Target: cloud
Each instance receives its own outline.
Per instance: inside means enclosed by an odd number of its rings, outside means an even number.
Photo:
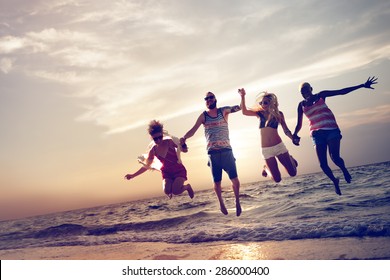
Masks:
[[[3,73],[7,74],[8,73],[12,70],[13,66],[13,59],[9,58],[2,58],[0,61],[0,69]]]
[[[25,47],[27,43],[25,39],[11,36],[6,36],[1,38],[0,39],[0,53],[5,54],[9,54],[21,49],[22,49]]]
[[[81,76],[77,72],[73,71],[72,71],[50,72],[42,70],[37,70],[39,71],[35,71],[31,74],[36,77],[55,82],[63,84],[66,84],[73,85],[81,83],[86,82],[92,79],[92,77],[85,74]]]
[[[390,46],[379,46],[373,50],[373,46],[369,44],[365,44],[362,42],[373,41],[368,38],[363,39],[358,39],[325,51],[310,59],[314,61],[303,66],[284,72],[279,73],[273,77],[269,77],[263,80],[269,80],[269,86],[273,86],[276,84],[281,84],[281,81],[288,82],[299,82],[308,79],[316,79],[336,76],[354,69],[360,68],[373,62],[376,61],[390,58]]]
[[[34,42],[40,43],[46,46],[46,52],[49,56],[57,59],[56,63],[60,62],[70,67],[95,68],[103,69],[104,68],[110,68],[114,66],[122,64],[124,62],[112,52],[113,48],[111,45],[94,34],[86,32],[72,31],[66,29],[62,30],[57,30],[53,28],[45,29],[40,32],[31,32],[27,33],[27,37]]]
[[[383,42],[383,31],[358,37],[351,36],[378,23],[370,19],[384,17],[386,4],[369,5],[363,3],[365,7],[354,7],[353,17],[336,9],[345,8],[346,4],[334,5],[321,3],[280,1],[266,5],[257,1],[249,1],[244,4],[234,1],[213,1],[206,5],[193,1],[173,2],[149,1],[117,1],[107,6],[107,1],[94,1],[90,3],[71,0],[62,0],[54,3],[42,1],[39,6],[34,6],[23,18],[25,28],[31,20],[37,25],[20,35],[9,35],[0,37],[0,53],[15,56],[17,61],[1,59],[1,69],[4,73],[11,70],[16,62],[19,69],[37,77],[73,86],[72,93],[73,98],[92,97],[93,101],[84,106],[86,112],[77,119],[106,127],[108,133],[118,133],[144,125],[145,121],[157,114],[166,119],[176,118],[199,110],[199,95],[206,89],[217,89],[219,101],[237,100],[237,96],[230,93],[243,83],[249,91],[269,90],[292,83],[297,84],[303,80],[333,77],[390,57],[390,45]],[[359,24],[348,27],[355,15],[362,19]],[[321,9],[312,9],[316,4],[321,4]],[[335,29],[342,31],[342,35],[335,33]],[[59,23],[53,20],[53,16],[58,18]]]
[[[54,44],[62,42],[72,42],[78,44],[94,42],[97,42],[97,40],[94,36],[89,33],[69,30],[68,29],[58,30],[54,28],[46,28],[39,32],[26,32],[26,36],[32,40],[40,42],[43,42],[47,44]]]
[[[103,51],[94,49],[88,49],[77,47],[69,47],[51,53],[51,56],[56,57],[64,62],[68,66],[73,67],[92,68],[96,69],[97,68],[101,69],[106,68],[110,68],[116,65],[111,56],[107,53]]]
[[[120,67],[126,64],[126,60],[122,55],[120,50],[115,53],[115,47],[111,43],[101,39],[91,32],[86,32],[72,31],[68,29],[59,30],[52,28],[47,28],[37,32],[28,32],[23,36],[18,37],[12,36],[8,36],[0,37],[0,54],[12,55],[17,58],[19,69],[32,76],[71,85],[78,85],[82,82],[92,82],[101,79],[102,73],[98,71],[104,71],[116,67]],[[2,59],[1,64],[1,70],[8,73],[16,59]],[[38,59],[40,63],[35,63]]]
[[[366,108],[338,115],[337,119],[340,125],[344,128],[351,128],[357,126],[363,126],[369,124],[374,123],[378,124],[379,123],[387,124],[390,119],[390,104],[384,104],[386,105],[381,105],[374,107]]]
[[[108,81],[101,83],[99,91],[93,91],[98,103],[89,108],[85,114],[79,118],[79,120],[96,122],[98,125],[105,126],[108,134],[120,133],[143,126],[150,119],[156,117],[156,113],[163,120],[168,120],[196,112],[201,104],[187,101],[194,99],[193,90],[187,91],[188,99],[178,99],[179,93],[177,89],[191,83],[195,80],[201,80],[206,78],[208,71],[203,75],[197,73],[196,67],[184,66],[176,68],[167,69],[161,73],[151,72],[151,75],[143,75],[133,79],[127,83],[119,79],[112,85],[105,85]],[[246,85],[247,92],[258,92],[259,88],[264,89],[270,89],[289,84],[298,84],[302,81],[308,79],[321,79],[325,77],[334,77],[358,68],[364,67],[375,61],[388,57],[390,51],[385,47],[368,55],[369,48],[364,48],[350,50],[349,44],[337,48],[338,53],[336,56],[331,49],[328,56],[323,53],[323,59],[302,67],[268,76]],[[222,103],[237,100],[237,96],[231,93],[236,91],[236,88],[231,88],[228,93],[220,92],[217,99]],[[181,79],[174,78],[186,72],[187,78]],[[174,100],[175,108],[174,113],[170,104],[170,100]],[[221,52],[221,59],[227,57],[228,53]],[[121,73],[126,76],[125,72]]]

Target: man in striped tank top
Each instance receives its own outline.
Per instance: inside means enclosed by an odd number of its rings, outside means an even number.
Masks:
[[[373,89],[372,85],[377,83],[377,78],[373,77],[369,77],[367,81],[363,84],[338,90],[330,90],[322,91],[316,94],[312,93],[312,88],[309,83],[305,82],[300,85],[300,91],[304,99],[298,106],[298,116],[297,125],[293,137],[294,144],[299,145],[299,140],[298,133],[301,129],[302,125],[302,118],[304,113],[309,120],[310,134],[315,147],[320,166],[323,171],[332,181],[335,187],[335,191],[338,195],[342,195],[339,186],[339,179],[335,177],[328,164],[327,159],[327,151],[329,148],[329,153],[332,160],[342,171],[345,179],[347,183],[350,183],[352,178],[345,166],[344,160],[340,156],[340,143],[342,136],[334,115],[325,103],[325,99],[328,97],[347,94],[360,88],[368,88]]]
[[[235,197],[236,211],[236,215],[240,216],[242,210],[240,205],[239,194],[240,183],[238,178],[235,159],[230,145],[228,123],[228,114],[240,111],[240,106],[228,106],[220,108],[217,107],[217,101],[215,96],[212,92],[208,92],[204,99],[206,103],[207,110],[201,113],[193,127],[181,139],[181,144],[184,145],[186,140],[194,135],[198,128],[203,124],[205,131],[205,135],[207,143],[207,149],[209,160],[208,164],[211,168],[214,184],[214,189],[220,204],[220,211],[227,216],[228,212],[223,201],[221,188],[222,174],[223,169],[228,175],[231,181]]]

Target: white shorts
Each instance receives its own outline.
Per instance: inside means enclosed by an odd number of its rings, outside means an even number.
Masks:
[[[288,152],[288,151],[284,143],[282,142],[280,142],[280,143],[274,146],[270,147],[263,147],[262,149],[263,159],[267,159],[278,156],[278,155],[283,154]]]

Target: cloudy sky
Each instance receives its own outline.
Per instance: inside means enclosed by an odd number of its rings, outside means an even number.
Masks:
[[[219,106],[239,104],[238,87],[245,87],[248,93],[248,105],[252,104],[257,93],[265,90],[276,93],[291,130],[295,128],[297,103],[302,99],[297,89],[300,82],[310,81],[315,91],[341,88],[364,83],[370,75],[379,77],[375,90],[360,89],[346,96],[329,98],[327,102],[334,112],[342,130],[342,154],[348,166],[353,166],[390,160],[388,145],[390,133],[390,82],[388,78],[390,67],[390,2],[386,0],[315,1],[305,0],[242,1],[228,0],[147,0],[143,1],[127,0],[0,0],[0,220],[57,211],[132,200],[162,194],[160,173],[149,172],[131,181],[124,181],[124,174],[134,172],[140,167],[136,160],[137,156],[145,151],[150,139],[146,132],[147,123],[153,119],[161,120],[169,132],[180,137],[190,129],[205,106],[203,99],[205,92],[212,91],[216,94]],[[260,169],[262,164],[257,120],[237,113],[229,118],[232,144],[237,161],[239,176],[242,183],[262,180]],[[206,163],[205,141],[202,128],[188,142],[190,153],[183,155],[190,181],[196,190],[212,188],[211,175]],[[320,171],[308,132],[308,126],[305,119],[300,147],[294,146],[284,137],[287,146],[300,163],[299,174]],[[225,175],[222,184],[231,189]]]

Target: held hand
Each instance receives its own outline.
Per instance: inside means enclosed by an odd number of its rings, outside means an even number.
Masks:
[[[180,138],[180,141],[181,151],[185,153],[188,152],[188,147],[186,143],[185,142],[186,139],[184,138]]]
[[[246,95],[245,89],[243,87],[242,89],[238,89],[238,93],[239,93],[241,97],[242,95],[242,97]]]
[[[374,84],[377,84],[377,79],[374,75],[373,77],[369,77],[367,81],[364,83],[364,87],[366,88],[375,89],[371,86]]]
[[[181,149],[180,150],[185,153],[189,152],[188,151],[188,146],[186,144],[182,144],[184,145],[181,145]]]
[[[292,141],[294,145],[299,146],[300,144],[300,137],[296,135],[293,135],[293,140]]]
[[[127,174],[126,176],[125,174],[125,179],[129,180],[135,177],[135,176],[132,175],[134,174]]]

